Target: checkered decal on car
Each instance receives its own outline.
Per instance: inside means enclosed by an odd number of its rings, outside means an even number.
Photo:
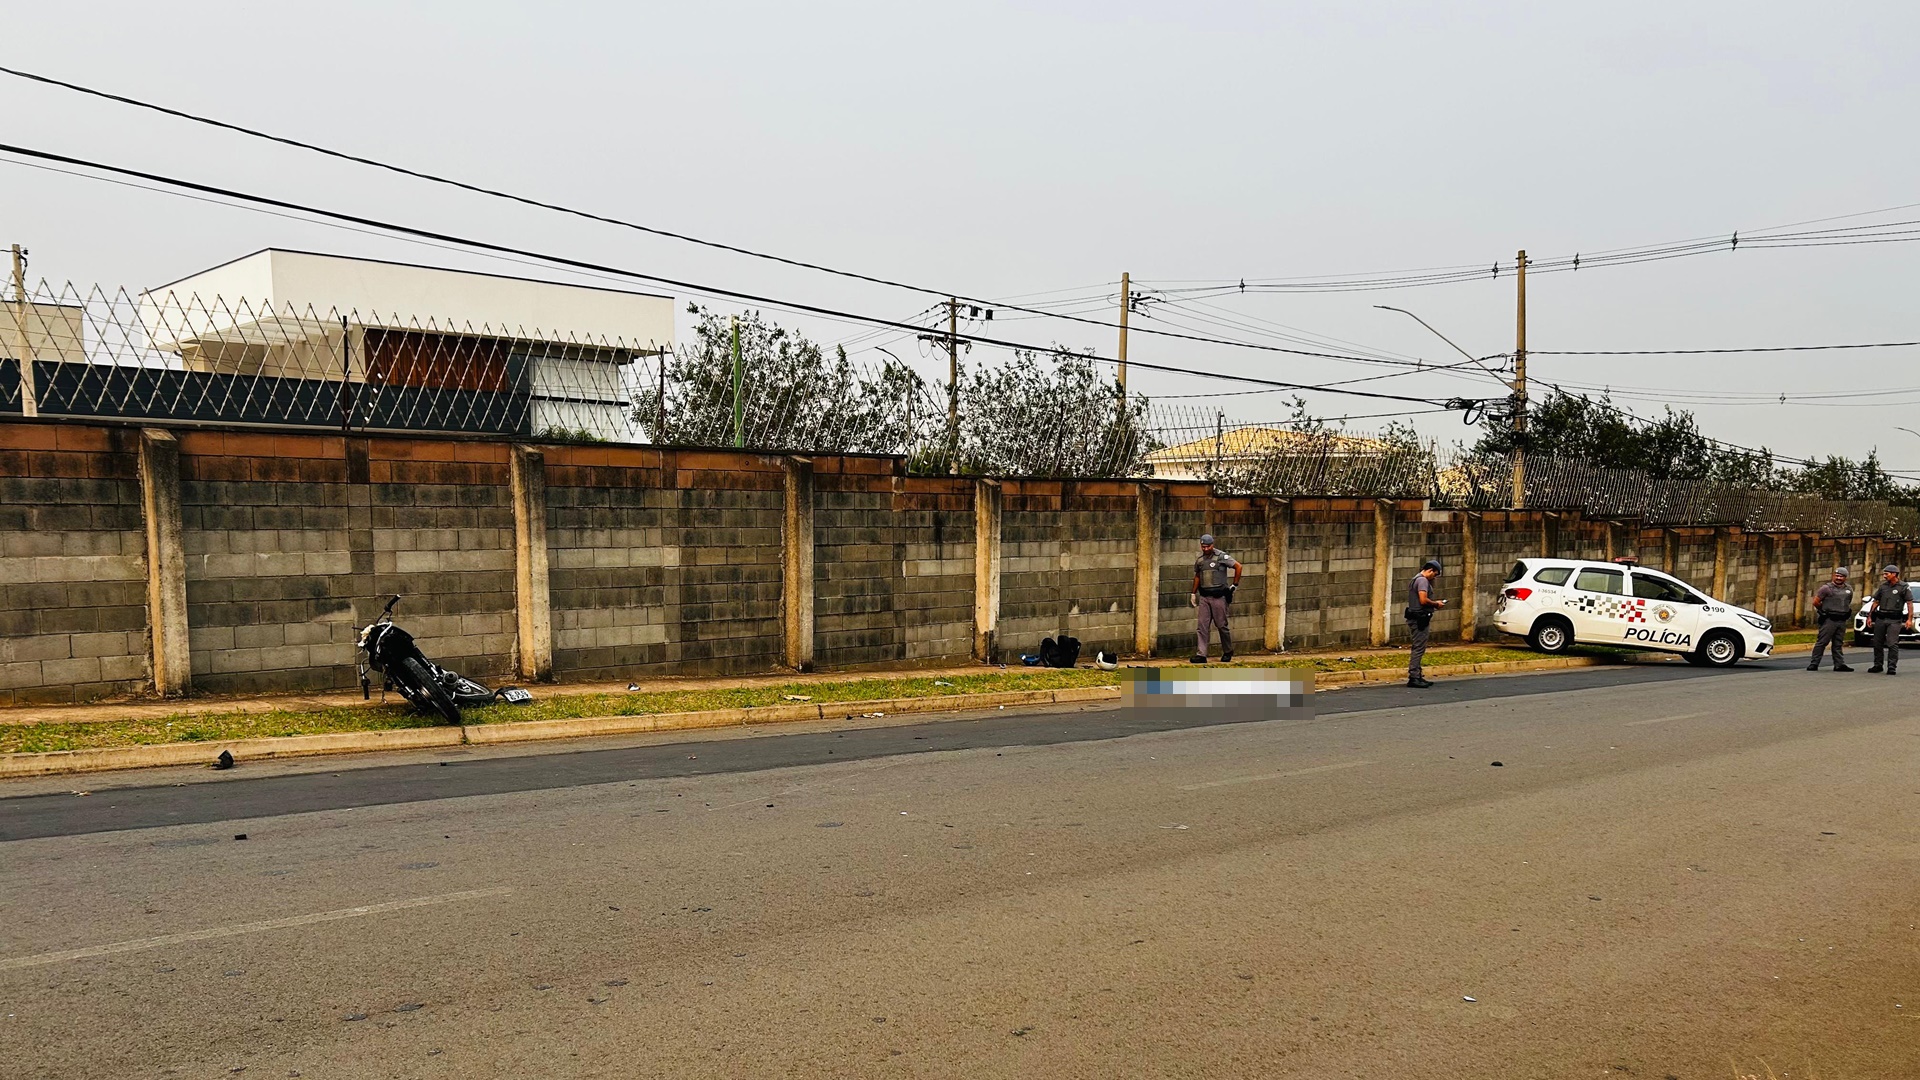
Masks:
[[[1630,623],[1647,623],[1646,599],[1642,598],[1606,595],[1578,594],[1567,598],[1567,607],[1601,618],[1615,619]]]

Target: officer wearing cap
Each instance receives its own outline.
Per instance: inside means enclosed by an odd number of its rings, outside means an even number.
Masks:
[[[1226,553],[1216,549],[1214,535],[1205,533],[1200,539],[1200,555],[1196,558],[1192,592],[1189,601],[1197,610],[1196,653],[1190,658],[1193,663],[1207,663],[1211,627],[1218,629],[1222,649],[1221,660],[1231,661],[1234,655],[1228,618],[1231,599],[1243,573],[1241,565]]]
[[[1831,644],[1834,672],[1849,672],[1853,670],[1844,663],[1843,646],[1845,631],[1853,609],[1853,590],[1848,580],[1849,572],[1846,566],[1835,567],[1830,581],[1820,586],[1813,595],[1818,631],[1816,644],[1807,670],[1818,670],[1821,657]]]
[[[1901,628],[1911,631],[1914,627],[1913,599],[1909,585],[1900,580],[1900,567],[1890,564],[1883,568],[1883,580],[1871,597],[1871,627],[1874,662],[1868,673],[1896,674]]]
[[[1422,661],[1428,645],[1430,624],[1434,612],[1445,606],[1446,601],[1437,599],[1432,594],[1434,580],[1443,568],[1438,560],[1430,559],[1423,564],[1421,569],[1409,582],[1406,608],[1403,614],[1408,626],[1411,645],[1407,686],[1414,688],[1426,688],[1434,685],[1423,677]]]

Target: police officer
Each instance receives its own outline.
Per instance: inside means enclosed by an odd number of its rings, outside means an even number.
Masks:
[[[1914,629],[1913,600],[1911,590],[1907,583],[1900,581],[1900,568],[1890,564],[1883,569],[1883,581],[1872,594],[1872,616],[1871,627],[1874,662],[1868,673],[1884,672],[1890,675],[1896,674],[1901,631]]]
[[[1437,599],[1432,595],[1434,580],[1443,568],[1439,561],[1430,559],[1424,563],[1421,569],[1409,582],[1407,593],[1407,605],[1403,614],[1408,626],[1411,645],[1407,685],[1412,688],[1427,688],[1434,685],[1423,677],[1422,661],[1428,646],[1430,625],[1434,612],[1445,606],[1446,601]]]
[[[1831,644],[1834,672],[1849,672],[1853,670],[1844,663],[1843,646],[1846,628],[1851,616],[1853,607],[1853,590],[1848,581],[1849,573],[1847,566],[1834,568],[1831,580],[1820,586],[1813,595],[1818,630],[1817,641],[1807,670],[1818,670],[1822,655]]]
[[[1226,553],[1216,549],[1214,535],[1205,533],[1200,539],[1200,555],[1196,558],[1192,592],[1189,601],[1198,611],[1196,652],[1191,658],[1192,663],[1207,663],[1211,627],[1218,629],[1222,649],[1221,660],[1231,661],[1234,655],[1228,618],[1231,598],[1240,581],[1243,572],[1240,564]]]

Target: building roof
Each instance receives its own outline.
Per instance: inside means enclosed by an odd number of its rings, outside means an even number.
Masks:
[[[1306,433],[1288,428],[1260,425],[1244,425],[1224,430],[1218,437],[1210,436],[1163,448],[1145,456],[1147,464],[1176,464],[1220,460],[1242,460],[1292,452],[1308,452],[1354,454],[1377,452],[1388,449],[1388,444],[1378,439],[1332,432]]]
[[[143,306],[160,315],[156,322],[181,339],[228,335],[222,331],[249,332],[261,323],[322,322],[337,325],[342,316],[355,325],[508,338],[568,341],[646,351],[671,346],[674,326],[673,298],[654,294],[310,252],[267,248],[142,293]]]

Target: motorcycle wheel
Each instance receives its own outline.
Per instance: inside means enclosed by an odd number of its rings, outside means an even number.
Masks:
[[[459,708],[445,687],[434,678],[420,660],[409,656],[402,662],[406,675],[428,699],[434,708],[447,722],[458,725],[462,722]]]

